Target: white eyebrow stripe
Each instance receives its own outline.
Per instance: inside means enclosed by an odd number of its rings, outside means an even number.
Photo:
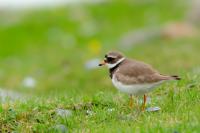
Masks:
[[[118,57],[113,55],[112,57],[112,55],[108,55],[107,58],[110,58],[108,57],[112,58],[116,58]]]

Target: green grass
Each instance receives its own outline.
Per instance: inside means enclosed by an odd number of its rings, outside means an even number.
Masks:
[[[53,128],[59,124],[65,125],[70,132],[168,132],[180,132],[191,133],[200,131],[200,107],[199,109],[200,96],[199,59],[200,46],[198,38],[170,40],[159,38],[137,45],[128,50],[122,48],[118,46],[119,38],[127,32],[145,27],[159,27],[172,20],[180,20],[184,17],[185,7],[172,0],[163,2],[156,0],[147,4],[135,3],[131,4],[127,3],[117,3],[101,5],[89,5],[73,7],[69,6],[65,8],[32,12],[29,12],[24,15],[20,14],[16,15],[17,20],[5,16],[1,18],[2,24],[0,26],[0,87],[17,91],[27,96],[27,101],[16,101],[13,103],[2,103],[0,107],[0,132],[12,131],[27,132],[56,132]],[[165,74],[177,74],[181,76],[182,80],[178,82],[170,82],[162,85],[153,92],[149,94],[152,100],[148,107],[157,106],[161,107],[161,111],[152,113],[139,111],[140,105],[135,104],[135,109],[128,109],[128,96],[119,92],[113,87],[108,75],[107,69],[104,68],[91,70],[86,70],[84,67],[85,62],[93,58],[103,58],[105,53],[113,48],[121,51],[129,57],[144,61],[151,64],[160,71]],[[22,85],[23,78],[30,76],[38,80],[35,89],[28,89]],[[67,118],[62,118],[56,115],[56,108],[73,110],[73,115]],[[92,115],[87,115],[87,110],[93,111]],[[91,25],[91,29],[85,31],[84,28]],[[100,46],[100,50],[90,47],[95,47],[96,45]]]

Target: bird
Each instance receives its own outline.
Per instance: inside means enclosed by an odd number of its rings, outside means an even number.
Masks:
[[[161,74],[155,69],[150,65],[138,60],[126,58],[121,52],[115,51],[111,51],[106,54],[104,60],[98,64],[100,65],[98,66],[107,66],[109,70],[109,75],[111,79],[114,86],[120,91],[126,93],[130,96],[129,104],[130,108],[133,108],[133,96],[139,96],[143,95],[143,98],[142,111],[145,111],[147,99],[147,94],[152,91],[159,85],[167,81],[176,80],[181,80],[180,76],[172,75],[173,76]]]

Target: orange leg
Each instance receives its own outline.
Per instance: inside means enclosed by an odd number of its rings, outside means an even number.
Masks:
[[[130,95],[130,99],[129,104],[130,108],[133,108],[133,97],[134,96]]]
[[[146,111],[145,110],[146,105],[147,97],[145,94],[144,96],[142,108],[142,111]]]

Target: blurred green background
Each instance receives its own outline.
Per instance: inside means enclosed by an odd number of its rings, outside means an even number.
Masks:
[[[40,92],[44,93],[55,92],[68,95],[75,93],[86,94],[91,93],[93,94],[99,91],[116,91],[112,87],[105,69],[95,69],[89,70],[85,68],[85,63],[90,60],[95,58],[99,59],[103,58],[105,53],[111,50],[118,50],[124,52],[127,56],[144,61],[151,64],[162,72],[172,74],[179,74],[183,71],[191,70],[199,65],[199,52],[200,47],[198,43],[199,38],[186,39],[185,37],[181,38],[171,38],[163,37],[160,32],[152,37],[147,36],[161,29],[169,22],[183,22],[189,9],[186,3],[184,4],[177,0],[169,0],[165,1],[157,0],[148,1],[144,0],[140,1],[136,1],[114,2],[86,3],[75,4],[47,9],[41,9],[34,11],[9,11],[11,12],[1,11],[0,26],[0,87],[10,89],[32,92]],[[134,30],[136,35],[138,30],[145,41],[139,41],[130,45],[123,45],[122,38]],[[28,77],[32,78],[36,84],[34,85],[33,89],[26,89],[21,82]],[[147,35],[146,34],[146,29],[148,30]],[[126,40],[129,41],[130,37]]]

